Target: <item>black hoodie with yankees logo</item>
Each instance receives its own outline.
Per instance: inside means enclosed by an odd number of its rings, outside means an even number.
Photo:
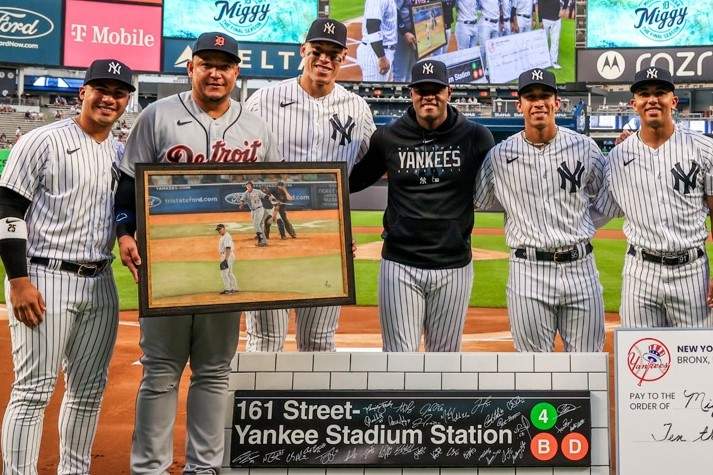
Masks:
[[[493,136],[485,126],[468,121],[455,107],[449,106],[447,120],[435,130],[425,129],[417,123],[414,108],[410,107],[404,115],[390,125],[380,128],[372,135],[368,152],[354,167],[349,177],[350,193],[358,192],[373,184],[386,172],[388,177],[388,203],[383,219],[384,227],[382,257],[406,265],[428,269],[461,268],[471,262],[471,234],[474,222],[473,198],[475,178],[487,153],[494,145]]]

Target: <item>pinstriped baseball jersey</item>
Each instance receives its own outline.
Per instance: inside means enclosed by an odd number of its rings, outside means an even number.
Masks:
[[[708,234],[705,224],[709,211],[705,201],[705,177],[713,177],[713,140],[699,133],[676,126],[674,134],[656,150],[642,142],[638,132],[613,148],[608,157],[610,165],[608,174],[609,196],[599,202],[597,206],[610,216],[624,214],[625,218],[623,230],[630,244],[649,250],[663,252],[675,252],[703,246]]]
[[[476,21],[478,17],[476,12],[478,8],[477,5],[477,0],[459,0],[456,2],[457,14],[457,19],[459,22],[472,21]]]
[[[366,25],[366,21],[362,21],[362,35],[363,41],[370,43],[375,41],[382,40],[384,46],[388,46],[395,45],[397,41],[397,12],[394,0],[366,0],[364,7],[364,20],[375,19],[381,21],[380,32],[372,35],[367,32]]]
[[[65,119],[26,133],[12,149],[5,168],[0,179],[0,185],[13,190],[32,202],[25,217],[28,229],[27,256],[44,257],[75,262],[93,262],[113,258],[111,253],[115,237],[113,221],[113,196],[118,178],[117,142],[111,135],[99,144],[81,129],[73,119]],[[88,234],[94,238],[87,239]]]
[[[501,8],[503,0],[478,0],[479,8],[482,12],[483,17],[487,19],[496,20],[500,18]]]
[[[330,94],[320,98],[313,98],[299,84],[299,78],[294,78],[258,90],[247,100],[246,107],[267,122],[269,128],[278,137],[280,154],[286,162],[347,161],[349,171],[355,162],[366,153],[371,135],[375,129],[372,114],[364,99],[336,84]]]
[[[528,16],[532,15],[533,5],[533,0],[511,0],[512,7],[516,8],[516,14],[519,15],[528,15]]]
[[[246,191],[240,194],[240,200],[246,203],[250,210],[258,209],[263,207],[262,198],[268,196],[260,190],[254,189],[251,191]]]
[[[157,101],[148,106],[137,119],[127,142],[125,154],[120,166],[121,170],[134,177],[134,163],[203,163],[208,162],[239,163],[248,163],[262,161],[280,161],[276,140],[264,123],[247,110],[238,102],[231,100],[229,109],[219,118],[213,119],[194,102],[190,90]]]
[[[595,228],[590,213],[590,205],[603,188],[606,165],[606,160],[592,139],[564,128],[559,128],[553,141],[541,149],[527,142],[521,132],[494,146],[483,165],[476,186],[475,204],[480,208],[490,208],[497,197],[506,211],[505,233],[507,245],[512,248],[532,247],[542,249],[555,249],[567,247],[594,237]]]
[[[220,256],[224,256],[227,248],[231,248],[231,258],[234,258],[235,254],[234,252],[235,248],[231,235],[227,231],[220,237],[218,245],[218,249]]]

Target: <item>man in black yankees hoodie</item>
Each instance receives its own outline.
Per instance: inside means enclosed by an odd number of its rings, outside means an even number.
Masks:
[[[412,104],[404,115],[393,123],[376,131],[372,136],[368,153],[353,168],[349,181],[351,192],[357,192],[371,185],[386,172],[388,177],[388,202],[383,221],[384,226],[382,258],[379,276],[379,307],[384,351],[418,351],[422,332],[426,351],[459,351],[473,279],[471,236],[474,220],[473,198],[475,178],[485,156],[494,145],[493,135],[484,126],[470,122],[456,109],[448,104],[452,91],[449,87],[445,63],[434,60],[425,60],[415,64],[412,70],[411,96]]]

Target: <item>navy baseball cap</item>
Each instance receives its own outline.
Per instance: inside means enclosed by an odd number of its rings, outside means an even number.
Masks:
[[[193,45],[192,50],[193,55],[206,51],[215,51],[225,53],[234,59],[239,64],[241,61],[239,54],[238,42],[231,36],[221,32],[207,32],[200,35]]]
[[[636,72],[634,79],[634,83],[632,84],[630,89],[633,94],[640,88],[653,83],[657,83],[666,87],[672,91],[676,90],[674,85],[671,73],[667,70],[659,67],[652,66]]]
[[[127,86],[128,90],[132,92],[136,90],[132,83],[133,71],[127,65],[120,61],[112,59],[100,59],[92,62],[86,72],[84,82],[85,85],[92,81],[107,79],[117,80]]]
[[[347,29],[345,25],[339,21],[327,18],[317,18],[311,25],[306,36],[305,42],[318,41],[330,42],[340,46],[346,49],[347,35]]]
[[[541,68],[534,68],[521,73],[518,79],[518,96],[522,93],[525,88],[536,85],[542,86],[551,89],[556,93],[558,92],[555,75],[549,71]]]
[[[412,68],[412,81],[407,87],[413,87],[420,84],[430,83],[445,86],[449,86],[446,64],[437,60],[428,59],[417,62]]]

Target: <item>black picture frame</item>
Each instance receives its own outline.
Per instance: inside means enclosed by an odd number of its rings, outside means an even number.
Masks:
[[[142,264],[139,268],[139,308],[141,317],[154,317],[253,310],[352,304],[356,303],[348,186],[346,162],[322,162],[304,163],[267,162],[248,164],[136,164],[137,242]],[[277,223],[272,224],[267,247],[258,246],[251,211],[237,202],[249,179],[258,190],[265,184],[273,196],[270,205],[285,203],[276,199],[278,182],[282,181],[292,199],[285,204],[287,220],[294,221],[296,237],[279,238]],[[225,280],[217,245],[221,234],[219,223],[233,236],[235,260],[229,269],[237,279],[237,292],[224,294],[217,284],[216,274]]]
[[[417,58],[420,60],[447,44],[447,38],[445,20],[443,12],[443,5],[441,0],[419,0],[410,4],[409,11],[416,39]],[[429,19],[419,19],[426,12],[430,13]],[[431,40],[430,35],[426,36],[431,30],[435,36],[435,42]]]

